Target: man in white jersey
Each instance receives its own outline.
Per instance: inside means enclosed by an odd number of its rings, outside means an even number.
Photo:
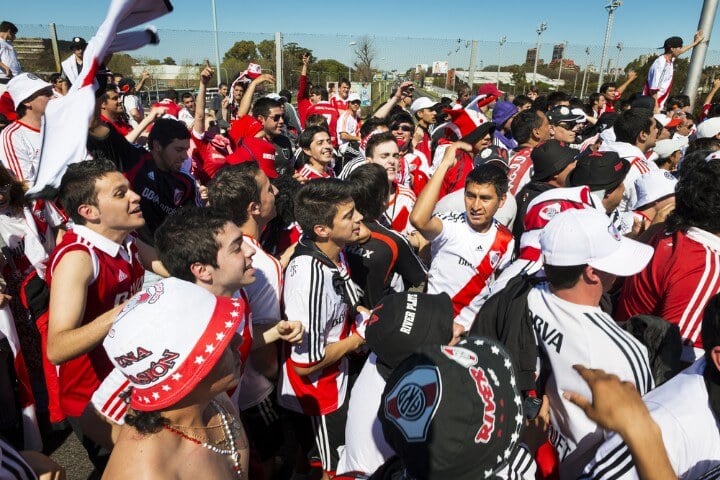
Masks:
[[[646,153],[655,146],[658,132],[658,127],[651,111],[641,108],[632,108],[621,113],[616,120],[613,127],[616,139],[612,141],[603,142],[600,148],[601,151],[613,151],[630,163],[630,168],[624,180],[625,191],[618,209],[618,214],[626,214],[631,219],[627,222],[632,228],[631,211],[637,200],[637,196],[635,188],[635,180],[645,173],[659,168],[654,162],[646,160]],[[624,228],[622,233],[629,233]]]
[[[662,435],[664,446],[675,474],[681,479],[717,478],[717,471],[720,466],[720,438],[718,434],[720,409],[720,295],[714,295],[706,306],[702,323],[704,356],[697,360],[687,369],[645,396],[643,400]],[[633,460],[631,450],[619,434],[613,434],[601,445],[594,458],[585,469],[582,478],[605,479],[637,479],[641,477]]]
[[[417,200],[410,217],[411,224],[431,243],[432,260],[428,280],[428,293],[448,293],[452,298],[454,314],[454,332],[457,337],[469,329],[480,307],[481,294],[495,277],[495,272],[509,264],[512,257],[514,243],[511,232],[492,217],[504,203],[508,185],[504,170],[492,164],[484,164],[474,169],[467,177],[465,185],[465,211],[434,216],[432,214],[440,192],[444,176],[456,163],[456,153],[459,148],[470,153],[472,146],[463,142],[455,142],[447,149],[439,166]]]
[[[0,136],[0,159],[5,167],[9,170],[20,180],[26,181],[31,187],[34,183],[40,155],[42,139],[41,131],[44,121],[44,114],[48,103],[53,97],[53,88],[51,84],[30,73],[23,73],[11,79],[7,87],[19,119],[3,130]]]
[[[702,32],[700,29],[695,33],[693,43],[684,47],[682,37],[673,36],[666,39],[663,46],[664,53],[655,60],[649,70],[646,82],[643,91],[643,95],[653,96],[656,101],[657,107],[662,110],[672,87],[674,63],[675,59],[704,40]]]
[[[305,454],[309,452],[313,439],[324,469],[324,478],[332,478],[338,462],[338,448],[345,443],[344,437],[347,409],[346,397],[348,364],[347,354],[359,348],[365,341],[353,328],[359,302],[358,292],[348,273],[347,261],[343,252],[346,245],[359,239],[362,216],[355,208],[350,186],[341,180],[328,178],[314,180],[305,184],[295,196],[295,217],[304,232],[287,267],[283,295],[286,315],[303,323],[304,333],[300,342],[285,350],[280,381],[278,402],[282,406],[298,414],[294,416],[295,430]]]
[[[17,55],[12,44],[17,34],[18,30],[16,26],[12,23],[7,21],[0,22],[0,84],[6,84],[9,79],[21,73],[21,68],[17,58]]]
[[[562,395],[567,390],[590,396],[589,388],[573,368],[577,364],[602,369],[632,383],[643,394],[654,387],[646,348],[628,333],[618,327],[612,318],[599,307],[601,296],[610,289],[617,277],[633,275],[643,269],[652,255],[652,248],[621,236],[605,214],[593,208],[567,210],[553,217],[539,236],[547,281],[534,286],[527,295],[527,304],[531,322],[534,327],[541,363],[537,384],[539,393],[547,395],[550,401],[551,425],[550,439],[560,457],[560,478],[577,478],[603,439],[603,430]]]

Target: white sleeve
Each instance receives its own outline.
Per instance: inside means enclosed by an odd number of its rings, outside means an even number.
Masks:
[[[664,63],[660,57],[654,61],[650,68],[648,72],[647,83],[650,90],[659,90],[661,87],[662,75],[662,71],[664,67]]]

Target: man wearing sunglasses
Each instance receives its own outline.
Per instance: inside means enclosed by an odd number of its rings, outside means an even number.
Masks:
[[[550,127],[550,132],[551,138],[570,145],[575,144],[576,138],[576,134],[574,130],[578,122],[584,118],[576,114],[575,115],[569,107],[560,105],[555,107],[546,114]]]
[[[262,123],[266,139],[274,145],[276,150],[275,163],[276,172],[280,175],[289,171],[292,165],[293,155],[292,145],[288,137],[282,134],[284,123],[282,104],[278,101],[272,98],[266,97],[262,97],[255,102],[252,109],[253,115],[258,121]]]

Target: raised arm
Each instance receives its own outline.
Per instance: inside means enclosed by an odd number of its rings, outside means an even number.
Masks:
[[[678,56],[681,55],[694,47],[704,40],[704,38],[702,30],[698,30],[694,35],[694,38],[692,43],[683,47],[678,55]]]
[[[150,78],[150,73],[145,70],[143,70],[140,77],[140,80],[137,82],[135,90],[136,90],[136,93],[141,91],[146,81]]]
[[[205,118],[206,92],[207,86],[215,71],[210,67],[208,62],[206,60],[206,65],[202,72],[201,71],[198,93],[195,102],[196,106],[193,127],[193,131],[197,133],[200,137],[205,133]]]
[[[432,215],[441,190],[443,180],[448,170],[456,164],[456,154],[457,150],[461,150],[469,152],[473,149],[468,143],[458,141],[449,146],[445,151],[444,155],[438,167],[430,180],[420,194],[410,215],[410,222],[427,240],[431,241],[442,232],[442,220]]]
[[[380,118],[386,118],[389,114],[393,107],[399,102],[403,95],[408,93],[410,87],[413,86],[413,82],[407,81],[401,84],[397,89],[394,95],[382,106],[373,114],[373,117]]]
[[[146,131],[147,127],[153,123],[159,118],[165,114],[167,109],[163,107],[156,106],[151,108],[151,109],[147,116],[129,133],[125,137],[126,140],[131,143],[136,143],[137,139]]]
[[[630,71],[627,76],[627,78],[625,82],[618,87],[617,87],[616,91],[618,95],[617,98],[621,98],[620,97],[627,88],[637,77],[637,73],[634,71]]]
[[[301,71],[297,96],[298,106],[301,100],[305,100],[309,98],[307,84],[307,71],[311,58],[309,54],[305,53],[302,58],[303,65]]]
[[[264,82],[276,82],[273,76],[269,74],[261,74],[249,84],[242,98],[238,107],[237,118],[241,118],[249,113],[251,108],[254,92],[257,86]]]

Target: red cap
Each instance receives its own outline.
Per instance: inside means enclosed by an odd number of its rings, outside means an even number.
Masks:
[[[505,93],[499,90],[498,90],[494,83],[485,83],[478,87],[477,95],[486,95],[490,96],[501,97]]]
[[[250,136],[242,139],[240,143],[232,154],[226,157],[227,164],[231,165],[251,161],[257,161],[260,168],[271,179],[279,177],[275,167],[275,146],[270,142],[264,139]]]
[[[246,115],[230,123],[230,128],[228,131],[228,135],[233,142],[234,145],[238,145],[242,139],[249,137],[253,137],[258,133],[263,130],[263,124],[251,115]]]

